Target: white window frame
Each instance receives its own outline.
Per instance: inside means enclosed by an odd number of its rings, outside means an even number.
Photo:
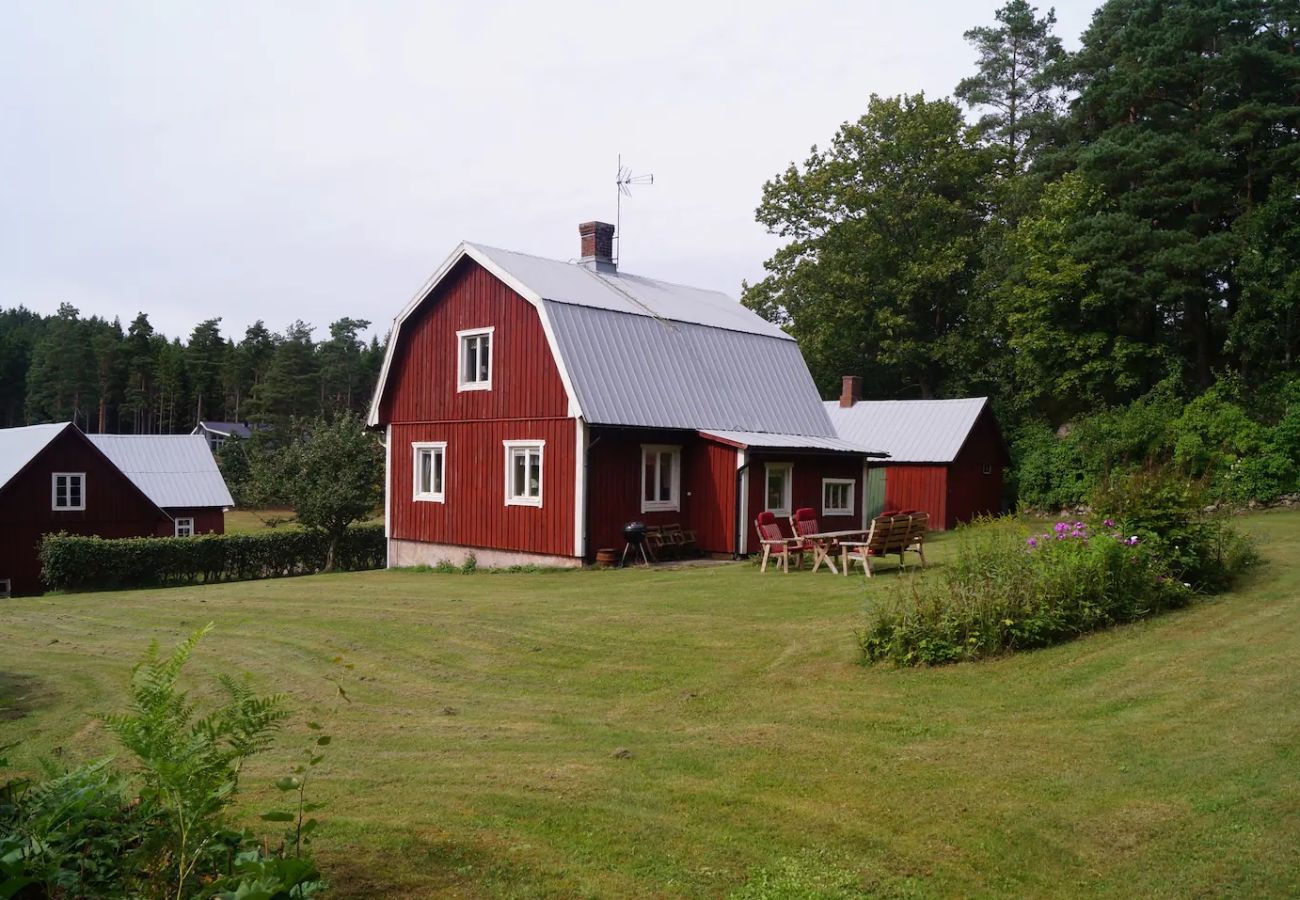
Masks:
[[[763,489],[763,502],[765,510],[779,516],[789,517],[792,513],[793,463],[789,462],[770,462],[765,464],[765,475]],[[784,506],[780,508],[772,508],[767,506],[769,494],[770,476],[775,471],[785,471],[784,496]]]
[[[412,497],[413,501],[445,503],[447,480],[446,460],[447,456],[447,442],[412,442]],[[435,459],[439,460],[441,491],[421,492],[420,487],[420,463],[421,455],[426,452],[435,453]]]
[[[822,504],[821,515],[826,516],[844,516],[853,514],[855,505],[855,491],[856,483],[854,479],[848,478],[822,478]],[[840,485],[847,486],[847,507],[829,507],[826,496],[827,486]]]
[[[544,488],[544,440],[503,440],[504,454],[504,494],[506,506],[526,506],[539,508],[543,506]],[[536,451],[538,458],[538,493],[537,497],[525,496],[514,496],[513,491],[512,464],[515,452],[520,450]]]
[[[86,507],[86,472],[52,472],[51,477],[51,511],[84,511]],[[80,486],[80,504],[75,506],[71,505],[58,505],[58,478],[75,478],[79,480]],[[71,497],[71,483],[69,480],[67,493],[69,498]]]
[[[457,376],[458,392],[478,390],[491,390],[496,356],[496,351],[494,335],[495,326],[457,330]],[[487,336],[489,353],[488,357],[487,378],[483,381],[467,381],[465,377],[465,353],[467,340],[471,338],[477,338]]]
[[[195,521],[193,517],[179,517],[174,520],[174,537],[189,537],[195,535]],[[182,527],[186,527],[188,530],[182,534]]]
[[[680,511],[681,461],[681,445],[670,445],[643,444],[641,448],[641,512],[664,511]],[[647,486],[646,472],[648,455],[653,454],[654,466],[654,497],[658,499],[662,485],[662,474],[659,455],[663,453],[670,453],[672,457],[672,468],[669,500],[646,500]]]

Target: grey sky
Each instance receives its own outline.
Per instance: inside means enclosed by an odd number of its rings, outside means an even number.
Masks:
[[[946,95],[974,64],[961,32],[991,21],[996,2],[713,3],[242,3],[5,2],[0,6],[0,303],[52,312],[62,300],[125,324],[141,309],[167,334],[185,336],[200,319],[219,315],[229,336],[259,317],[276,330],[298,317],[319,327],[343,315],[372,319],[380,330],[461,238],[564,259],[577,252],[577,223],[594,217],[613,221],[615,157],[657,178],[624,205],[624,269],[738,293],[741,278],[756,279],[775,243],[752,218],[763,182],[864,111],[869,93]],[[1095,3],[1058,4],[1059,34],[1074,47]]]

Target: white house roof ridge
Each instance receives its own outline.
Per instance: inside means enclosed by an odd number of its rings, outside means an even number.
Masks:
[[[203,435],[126,435],[88,434],[87,438],[159,508],[228,507],[235,504]]]
[[[948,463],[955,459],[988,402],[988,397],[936,400],[904,400],[858,401],[851,407],[841,407],[838,401],[825,401],[824,406],[839,437],[852,442],[878,447],[889,453],[891,462]]]

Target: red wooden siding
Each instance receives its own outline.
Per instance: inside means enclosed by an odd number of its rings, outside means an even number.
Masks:
[[[480,266],[468,258],[459,264],[406,323],[394,355],[387,391],[380,410],[380,422],[421,422],[493,419],[565,417],[568,412],[567,396],[535,308]],[[492,338],[492,390],[457,391],[458,331],[490,326],[495,328]]]
[[[666,432],[594,428],[591,435],[595,442],[589,456],[588,503],[588,555],[603,547],[620,549],[625,545],[621,530],[626,521],[639,520],[655,526],[674,523],[695,531],[699,549],[709,553],[730,553],[734,551],[736,449],[700,439],[694,432]],[[680,510],[641,512],[642,444],[672,445],[681,447]]]
[[[942,465],[921,465],[896,465],[886,467],[885,510],[919,510],[929,514],[931,527],[935,529],[948,529],[947,507],[948,466]]]
[[[70,429],[58,436],[18,475],[0,490],[0,578],[10,578],[14,593],[35,593],[41,590],[38,552],[40,540],[44,534],[62,531],[75,534],[115,537],[149,536],[171,522],[139,492],[129,480],[78,433]],[[51,509],[51,477],[54,472],[85,472],[85,511],[55,511]]]
[[[574,556],[574,484],[576,437],[573,419],[537,419],[531,420],[393,424],[391,436],[391,538],[565,556]],[[505,506],[505,440],[545,440],[543,455],[542,507]],[[413,442],[445,442],[445,503],[413,500]]]
[[[1001,509],[1003,470],[1008,461],[1006,449],[996,422],[987,408],[977,421],[956,459],[949,468],[947,526],[951,528],[981,515],[998,513]]]
[[[747,542],[748,552],[756,552],[758,547],[754,521],[758,513],[765,510],[766,478],[765,463],[793,463],[792,503],[791,512],[802,507],[811,507],[817,512],[820,527],[825,531],[846,530],[861,527],[861,511],[864,493],[862,478],[862,459],[858,457],[819,455],[753,451],[749,457]],[[839,516],[822,516],[822,478],[850,479],[854,480],[854,508],[851,514]],[[790,533],[788,519],[781,522],[783,533]]]

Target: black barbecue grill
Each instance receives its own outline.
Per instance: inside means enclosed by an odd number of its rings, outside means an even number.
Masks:
[[[627,556],[631,552],[634,562],[638,550],[646,566],[651,565],[646,549],[646,526],[644,522],[636,521],[630,521],[623,526],[622,531],[626,542],[620,562],[620,568],[625,564]]]

